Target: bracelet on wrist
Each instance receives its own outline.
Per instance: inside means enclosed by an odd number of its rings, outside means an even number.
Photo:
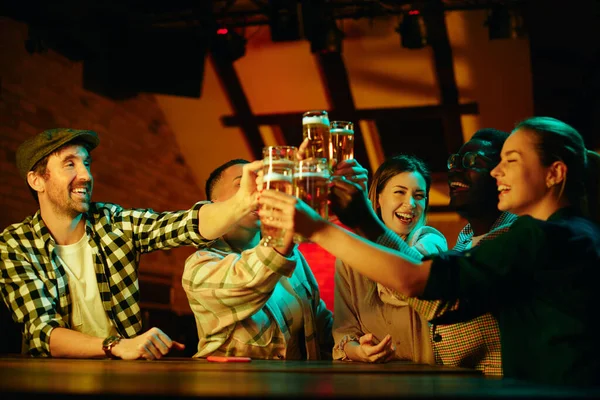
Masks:
[[[344,336],[343,336],[339,343],[337,348],[345,355],[342,359],[343,360],[350,360],[345,350],[345,347],[348,342],[355,342],[360,343],[358,338],[354,335],[346,335]]]

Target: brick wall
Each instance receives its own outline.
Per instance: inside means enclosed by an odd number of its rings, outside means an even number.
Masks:
[[[92,168],[95,181],[93,200],[114,202],[125,207],[152,208],[159,211],[189,208],[193,203],[204,198],[203,191],[195,181],[180,153],[175,138],[153,96],[145,94],[126,101],[114,101],[82,89],[82,66],[52,51],[31,55],[26,52],[24,42],[27,36],[27,26],[6,18],[0,18],[0,47],[1,51],[0,70],[1,83],[0,104],[0,231],[37,211],[37,205],[19,176],[15,164],[15,152],[18,144],[26,138],[46,129],[64,127],[95,130],[100,135],[101,145],[93,151],[94,162]],[[194,251],[192,247],[156,252],[142,256],[141,272],[165,283],[167,292],[171,282],[178,283],[186,257]],[[142,298],[151,298],[152,293],[142,293]]]

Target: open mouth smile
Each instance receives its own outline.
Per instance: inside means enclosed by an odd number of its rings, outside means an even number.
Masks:
[[[469,190],[470,186],[461,182],[454,181],[450,183],[450,189],[452,192],[463,191]]]
[[[400,212],[396,212],[395,215],[401,222],[405,224],[409,224],[413,221],[414,217],[414,214],[412,213]]]

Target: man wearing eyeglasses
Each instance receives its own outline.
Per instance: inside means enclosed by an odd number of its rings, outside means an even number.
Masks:
[[[495,179],[490,175],[490,171],[499,163],[501,150],[508,133],[494,129],[487,128],[479,130],[460,148],[459,152],[450,156],[447,163],[450,200],[450,207],[469,222],[460,232],[453,250],[462,251],[472,248],[483,241],[491,239],[507,231],[516,218],[515,214],[498,211],[498,193]],[[477,310],[461,305],[461,312],[447,311],[452,306],[441,301],[424,301],[409,298],[407,302],[430,321],[430,330],[436,363],[446,365],[480,369],[485,375],[502,375],[501,349],[498,323],[491,314],[478,315]],[[480,316],[471,319],[469,313]]]
[[[500,212],[497,207],[498,195],[495,179],[491,177],[490,172],[499,162],[501,150],[508,133],[493,129],[482,129],[474,133],[471,139],[462,146],[457,154],[452,154],[448,160],[448,183],[450,191],[450,206],[469,223],[461,230],[453,250],[464,251],[507,231],[516,218],[513,214]],[[398,300],[404,300],[430,322],[430,335],[437,364],[479,369],[486,375],[502,375],[500,335],[497,322],[491,314],[480,315],[476,305],[462,303],[459,312],[454,305],[441,301],[427,301],[416,298],[408,298],[384,289],[380,294],[380,299],[385,303],[396,304]],[[394,241],[393,233],[387,232],[385,227],[377,223],[368,210],[359,210],[352,199],[356,197],[357,187],[348,187],[346,194],[333,190],[332,206],[340,221],[349,227],[358,228],[370,239],[391,248],[400,249],[400,244]],[[387,237],[385,244],[380,238]]]

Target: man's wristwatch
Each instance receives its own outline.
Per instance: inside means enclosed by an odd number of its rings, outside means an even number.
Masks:
[[[112,348],[120,342],[121,338],[122,337],[116,336],[110,336],[105,339],[104,340],[102,344],[102,348],[108,358],[115,358],[113,354],[112,353]]]

